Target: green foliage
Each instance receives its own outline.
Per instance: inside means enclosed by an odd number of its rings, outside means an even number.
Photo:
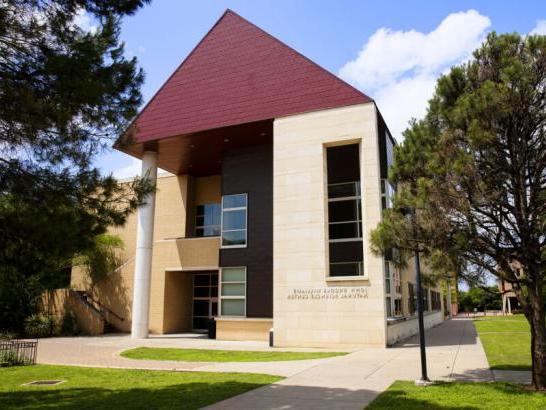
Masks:
[[[412,122],[404,134],[404,142],[395,148],[394,164],[388,176],[398,189],[394,199],[394,210],[385,213],[384,219],[371,237],[376,252],[391,248],[410,249],[419,248],[435,269],[447,266],[470,283],[484,285],[491,275],[511,282],[528,321],[533,321],[534,383],[536,387],[546,389],[546,358],[542,353],[546,348],[546,323],[544,317],[544,291],[546,284],[546,152],[546,36],[499,35],[491,33],[469,62],[454,68],[439,79],[425,118]],[[414,221],[404,221],[400,215],[409,207],[416,209]]]
[[[500,310],[502,307],[502,301],[500,292],[497,286],[493,286],[485,288],[472,288],[467,291],[460,291],[458,296],[459,310],[465,312],[472,312],[475,308],[479,311],[490,310]]]
[[[90,278],[93,284],[98,283],[122,264],[122,260],[119,255],[119,251],[123,248],[123,242],[121,238],[115,235],[104,234],[96,236],[93,245],[74,259],[74,265],[82,265]]]
[[[112,176],[102,174],[93,165],[96,155],[117,140],[135,115],[142,100],[140,92],[143,76],[135,58],[127,59],[119,36],[122,17],[135,13],[147,0],[70,0],[61,2],[49,0],[8,0],[0,3],[0,184],[0,314],[0,329],[23,330],[23,319],[36,310],[37,302],[42,291],[66,285],[72,258],[95,248],[95,237],[105,233],[108,227],[123,225],[127,217],[154,187],[146,179],[120,185]],[[75,25],[75,16],[84,11],[93,19],[96,30],[86,31]]]
[[[25,336],[32,338],[39,338],[52,336],[55,332],[56,328],[56,323],[52,316],[41,314],[34,314],[25,319]]]

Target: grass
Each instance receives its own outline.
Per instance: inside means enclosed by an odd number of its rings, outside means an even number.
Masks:
[[[244,351],[222,350],[191,349],[171,348],[152,348],[140,347],[122,352],[121,356],[126,358],[148,360],[166,360],[196,362],[260,362],[301,360],[318,359],[338,356],[348,354],[341,352],[298,352],[264,351]]]
[[[13,409],[98,409],[111,408],[119,410],[124,409],[196,409],[245,392],[281,379],[280,377],[260,374],[238,373],[184,372],[152,371],[92,368],[64,366],[37,365],[20,367],[0,368],[0,408],[4,410]],[[57,386],[21,386],[22,384],[37,380],[53,380],[67,381]]]
[[[404,381],[397,381],[378,397],[365,409],[370,410],[392,409],[401,410],[408,410],[413,409],[417,410],[438,409],[448,410],[495,409],[541,410],[546,408],[546,394],[527,390],[523,387],[515,384],[505,383],[486,383],[468,382],[436,383],[432,386],[422,387],[415,386],[414,382]]]
[[[484,317],[474,321],[477,330],[487,356],[488,361],[491,369],[502,370],[531,370],[531,359],[530,346],[531,342],[530,329],[528,323],[523,315],[515,315],[511,316],[500,316]]]

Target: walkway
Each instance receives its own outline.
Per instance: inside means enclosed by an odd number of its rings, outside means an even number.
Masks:
[[[332,359],[327,363],[321,363],[281,381],[226,400],[209,407],[207,409],[236,409],[249,408],[274,409],[361,409],[396,380],[417,380],[420,374],[418,339],[414,337],[400,345],[389,349],[366,349]],[[489,369],[487,360],[472,321],[467,319],[457,319],[446,322],[427,332],[427,353],[429,376],[432,380],[460,380],[493,381],[493,375]]]
[[[119,357],[119,351],[139,346],[245,350],[270,350],[264,342],[239,342],[217,341],[194,336],[155,337],[145,340],[133,340],[126,336],[113,336],[45,339],[40,342],[38,357],[40,363],[109,367],[187,371],[249,372],[273,374],[287,377],[280,382],[254,390],[213,405],[209,409],[234,409],[249,408],[272,409],[361,409],[396,380],[415,380],[420,376],[418,339],[415,337],[393,348],[369,348],[351,351],[349,355],[325,359],[279,362],[227,363],[206,363],[164,362],[126,359]],[[497,375],[489,370],[487,360],[471,319],[454,319],[427,331],[427,353],[429,376],[432,380],[461,380],[494,381]],[[316,351],[321,349],[274,349],[277,350],[304,351]]]

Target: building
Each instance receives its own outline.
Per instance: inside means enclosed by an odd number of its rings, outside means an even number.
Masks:
[[[125,242],[124,264],[101,283],[93,284],[79,268],[73,269],[72,286],[85,303],[94,305],[109,325],[141,338],[151,333],[176,333],[208,329],[210,318],[215,318],[217,339],[268,340],[272,328],[275,346],[385,346],[417,332],[415,274],[411,269],[399,273],[388,259],[370,252],[369,233],[381,219],[382,209],[388,207],[393,189],[386,180],[395,144],[373,100],[228,9],[141,112],[129,130],[130,142],[120,143],[116,148],[142,160],[142,173],[155,181],[158,167],[173,174],[156,178],[158,189],[118,233]],[[426,289],[426,327],[434,326],[444,320],[443,299],[438,288]]]

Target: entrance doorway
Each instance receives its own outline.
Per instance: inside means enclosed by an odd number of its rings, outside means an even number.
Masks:
[[[210,318],[217,316],[218,310],[218,271],[211,272],[195,273],[192,275],[193,285],[192,318],[192,331],[205,331],[208,329],[208,325]]]

